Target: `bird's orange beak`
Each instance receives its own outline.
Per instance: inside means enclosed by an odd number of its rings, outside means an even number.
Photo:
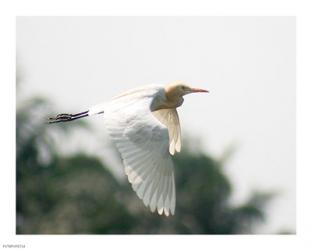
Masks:
[[[191,90],[193,93],[200,92],[206,92],[206,93],[210,91],[204,89],[198,88],[191,88]]]

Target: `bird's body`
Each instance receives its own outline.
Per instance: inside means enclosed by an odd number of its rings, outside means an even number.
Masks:
[[[175,186],[174,171],[171,156],[176,152],[180,152],[181,146],[181,132],[178,114],[176,108],[182,105],[183,101],[183,95],[195,92],[208,92],[204,90],[192,88],[180,83],[165,85],[150,85],[134,89],[117,96],[109,102],[91,107],[87,113],[83,112],[76,115],[60,114],[50,122],[68,121],[91,115],[100,114],[104,114],[104,124],[111,138],[121,155],[126,174],[133,189],[146,206],[149,206],[153,213],[156,209],[160,215],[163,213],[168,217],[170,213],[173,215],[175,211]]]

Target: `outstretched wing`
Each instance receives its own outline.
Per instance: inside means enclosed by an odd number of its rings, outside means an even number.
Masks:
[[[146,206],[149,206],[153,213],[157,208],[159,214],[164,213],[167,217],[171,213],[173,216],[175,209],[175,185],[173,164],[169,152],[169,137],[167,128],[151,113],[150,109],[151,97],[145,97],[135,101],[130,98],[126,99],[122,98],[115,101],[112,105],[105,110],[105,124],[109,134],[121,155],[128,179],[131,184],[133,189]]]
[[[179,117],[176,109],[162,109],[160,110],[154,111],[153,113],[159,121],[167,127],[169,132],[169,143],[170,141],[169,151],[172,156],[176,152],[180,152],[181,148],[181,130],[180,126]]]

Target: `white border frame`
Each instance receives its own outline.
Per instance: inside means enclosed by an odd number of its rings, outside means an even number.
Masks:
[[[0,52],[1,120],[1,154],[3,158],[1,166],[0,183],[1,203],[0,222],[0,246],[4,249],[6,244],[22,244],[28,249],[122,249],[132,248],[141,249],[188,249],[192,248],[201,249],[237,249],[241,250],[260,249],[306,249],[312,246],[311,233],[311,211],[312,211],[310,190],[312,190],[310,177],[312,165],[310,154],[312,120],[311,111],[312,104],[310,99],[312,82],[311,75],[312,42],[311,29],[312,19],[308,1],[283,0],[267,0],[257,1],[240,0],[236,1],[226,0],[213,1],[195,0],[191,1],[181,0],[165,0],[151,1],[135,0],[131,1],[123,0],[116,0],[112,3],[102,0],[90,0],[86,1],[78,0],[56,0],[52,1],[34,0],[24,1],[12,0],[0,5]],[[191,16],[195,15],[216,16],[296,16],[297,20],[297,202],[297,235],[271,235],[237,236],[233,235],[225,236],[214,235],[188,236],[175,235],[169,236],[147,235],[135,236],[84,235],[70,236],[37,236],[15,235],[15,48],[15,17],[24,15],[29,16],[44,16],[48,15],[57,16],[92,16],[96,15],[103,16],[147,16],[152,15],[163,16],[167,15],[174,16],[178,15]]]

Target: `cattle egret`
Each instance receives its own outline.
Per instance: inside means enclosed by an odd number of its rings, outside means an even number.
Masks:
[[[184,100],[182,96],[192,93],[209,91],[203,89],[190,87],[180,82],[176,82],[164,86],[160,85],[149,85],[131,90],[115,97],[109,102],[100,104],[92,107],[87,111],[76,114],[60,114],[50,119],[49,123],[66,122],[93,115],[100,114],[104,114],[104,123],[107,130],[118,151],[120,152],[127,177],[133,189],[146,206],[153,212],[157,210],[160,215],[164,213],[167,216],[175,214],[175,205],[176,201],[174,171],[171,155],[181,151],[181,132],[179,118],[176,108],[182,105]]]

